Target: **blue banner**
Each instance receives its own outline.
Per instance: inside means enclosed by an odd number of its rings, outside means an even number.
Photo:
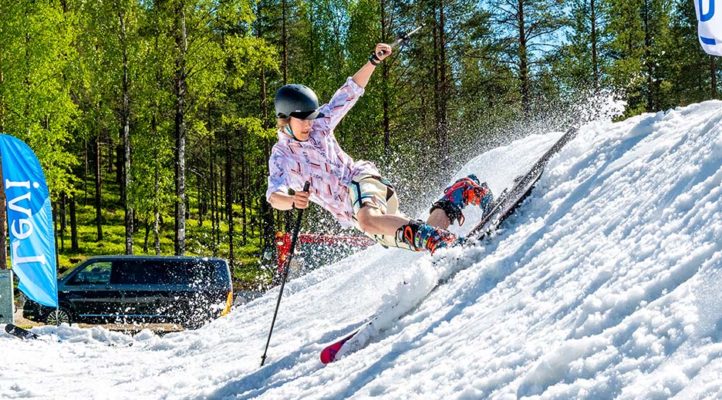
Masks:
[[[716,13],[716,2],[721,0],[694,0],[695,7],[698,21],[698,35],[701,46],[709,55],[722,56],[722,10]]]
[[[2,161],[3,184],[5,189],[12,267],[19,280],[19,289],[31,300],[50,307],[58,307],[55,243],[51,203],[44,174],[40,165],[32,150],[24,143],[18,139],[8,135],[0,134],[0,155]]]

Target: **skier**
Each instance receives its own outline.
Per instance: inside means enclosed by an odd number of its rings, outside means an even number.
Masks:
[[[329,103],[319,107],[317,96],[310,88],[299,84],[285,85],[277,91],[274,101],[278,126],[278,141],[273,147],[269,162],[269,174],[266,198],[273,207],[280,210],[305,209],[313,201],[328,211],[344,226],[354,226],[386,247],[395,247],[417,251],[428,250],[433,254],[436,250],[457,243],[457,237],[446,229],[457,220],[462,224],[464,220],[462,209],[469,204],[478,206],[485,210],[492,204],[493,196],[486,183],[480,183],[474,175],[462,178],[446,189],[444,194],[432,207],[427,221],[413,220],[400,213],[397,192],[370,161],[355,161],[341,149],[334,135],[334,129],[363,93],[364,89],[377,65],[392,54],[392,47],[384,43],[379,43],[365,65],[361,68],[334,94]],[[310,182],[309,192],[300,191],[306,181]]]

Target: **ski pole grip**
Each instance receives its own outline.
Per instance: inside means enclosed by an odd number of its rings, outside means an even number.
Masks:
[[[421,24],[421,25],[409,32],[404,34],[400,35],[400,37],[390,44],[391,49],[395,49],[405,42],[410,40],[410,37],[420,31],[426,24]],[[381,51],[379,52],[372,52],[371,56],[369,57],[369,61],[374,65],[378,65],[381,61],[379,56],[383,56],[386,52]]]

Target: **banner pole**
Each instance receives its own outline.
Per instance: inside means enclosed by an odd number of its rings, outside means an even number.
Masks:
[[[13,273],[8,267],[7,256],[7,233],[6,229],[7,225],[6,202],[5,188],[2,171],[2,157],[0,154],[0,324],[14,324],[14,306]]]

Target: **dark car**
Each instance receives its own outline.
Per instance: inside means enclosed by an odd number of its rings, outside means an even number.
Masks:
[[[61,276],[58,282],[59,310],[43,306],[28,300],[24,306],[23,314],[26,318],[50,324],[84,322],[168,322],[177,323],[189,328],[196,328],[211,320],[229,312],[233,299],[230,271],[225,260],[216,258],[180,257],[109,256],[90,258]]]

